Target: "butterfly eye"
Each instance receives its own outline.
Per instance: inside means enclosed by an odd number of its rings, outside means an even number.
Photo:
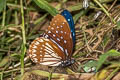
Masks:
[[[74,29],[74,24],[71,14],[66,10],[65,9],[62,13],[55,16],[50,23],[50,27],[49,25],[45,33],[40,37],[35,39],[31,44],[29,48],[29,56],[33,62],[38,63],[44,65],[55,66],[59,66],[59,65],[63,66],[67,66],[71,64],[72,64],[73,60],[71,59],[73,51],[74,43],[75,42],[73,38],[76,36],[72,34],[75,34]]]

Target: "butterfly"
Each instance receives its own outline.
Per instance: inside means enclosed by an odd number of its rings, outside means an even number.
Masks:
[[[29,49],[29,56],[32,61],[36,63],[43,64],[41,65],[56,66],[60,66],[65,67],[70,65],[74,63],[75,62],[74,58],[72,58],[74,46],[75,44],[75,35],[74,22],[72,16],[68,10],[64,10],[64,11],[60,13],[62,14],[58,14],[55,16],[54,17],[50,23],[50,24],[45,32],[46,33],[44,33],[38,38],[37,38],[30,44]]]

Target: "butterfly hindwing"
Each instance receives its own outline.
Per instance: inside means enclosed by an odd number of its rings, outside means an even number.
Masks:
[[[62,57],[64,60],[64,53],[57,53],[61,51],[60,50],[57,46],[57,45],[53,43],[50,39],[47,39],[43,37],[39,37],[41,38],[36,38],[31,44],[29,50],[29,55],[32,61],[36,63],[39,63],[44,65],[57,66],[61,63]]]

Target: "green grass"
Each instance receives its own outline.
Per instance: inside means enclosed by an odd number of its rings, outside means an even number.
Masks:
[[[12,78],[16,80],[26,79],[27,76],[32,75],[32,74],[49,78],[49,80],[52,78],[56,78],[58,80],[63,80],[67,78],[70,78],[68,74],[77,75],[82,75],[81,72],[83,72],[87,74],[92,66],[96,68],[96,70],[92,72],[94,72],[95,76],[92,76],[97,80],[102,77],[107,76],[105,80],[110,80],[114,76],[115,76],[118,71],[120,66],[119,63],[119,58],[120,50],[119,45],[120,40],[119,31],[119,26],[120,20],[119,22],[120,12],[120,4],[117,3],[117,0],[101,0],[97,0],[89,1],[89,9],[88,7],[86,11],[82,6],[82,2],[78,0],[25,0],[0,0],[0,54],[0,79],[3,80],[8,80]],[[60,13],[63,9],[68,9],[71,13],[73,16],[74,21],[75,25],[76,37],[76,43],[75,47],[74,56],[75,60],[81,64],[78,65],[79,69],[76,72],[71,69],[66,69],[66,73],[54,73],[49,72],[43,68],[39,70],[40,69],[36,67],[36,65],[32,63],[30,59],[28,59],[28,49],[31,42],[36,38],[40,36],[49,25],[50,22],[55,15]],[[101,10],[102,12],[98,18],[94,19],[94,15]],[[111,71],[112,69],[112,71],[110,75],[104,74],[104,76],[101,76],[100,73],[107,72]],[[85,71],[86,67],[87,69],[86,73]]]

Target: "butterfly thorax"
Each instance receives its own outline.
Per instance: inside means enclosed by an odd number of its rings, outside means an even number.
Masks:
[[[65,61],[61,61],[63,62],[59,65],[62,67],[67,67],[72,65],[75,61],[75,59],[71,58],[73,59],[68,59]]]

